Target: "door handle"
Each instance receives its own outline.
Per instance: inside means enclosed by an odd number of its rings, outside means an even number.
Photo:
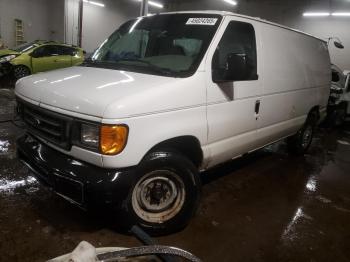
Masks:
[[[260,110],[260,100],[257,100],[255,104],[255,114],[258,115]]]

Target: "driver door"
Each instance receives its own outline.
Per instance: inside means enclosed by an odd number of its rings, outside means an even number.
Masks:
[[[259,35],[258,33],[259,25],[253,21],[227,19],[224,23],[224,33],[214,42],[215,49],[210,51],[207,65],[208,79],[207,96],[208,94],[207,109],[208,133],[208,142],[211,154],[211,161],[208,166],[212,166],[249,152],[257,147],[256,139],[260,105],[260,98],[262,90],[262,80],[259,75],[261,69],[259,55]],[[249,59],[252,70],[251,74],[241,81],[218,83],[213,82],[212,73],[217,69],[225,68],[227,59],[231,54],[242,55]]]

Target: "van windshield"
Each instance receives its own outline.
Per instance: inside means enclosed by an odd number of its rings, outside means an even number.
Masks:
[[[209,14],[187,14],[167,14],[142,17],[126,22],[105,41],[101,45],[83,65],[88,66],[109,68],[143,73],[161,75],[175,77],[186,77],[192,75],[198,67],[221,21],[221,16]]]

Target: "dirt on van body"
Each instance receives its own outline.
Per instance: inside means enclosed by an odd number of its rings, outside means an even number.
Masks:
[[[245,157],[229,162],[214,169],[201,174],[204,186],[201,204],[197,213],[187,228],[177,234],[156,238],[160,244],[180,247],[193,253],[205,261],[350,261],[350,125],[336,129],[319,128],[308,154],[303,157],[293,157],[288,154],[284,143],[280,142]],[[13,83],[5,84],[1,81],[0,99],[0,261],[44,261],[71,251],[80,241],[85,240],[98,247],[107,246],[132,247],[141,245],[134,237],[118,233],[108,221],[109,213],[89,214],[77,208],[40,186],[28,169],[17,159],[15,141],[24,131],[5,119],[11,119],[14,105]]]

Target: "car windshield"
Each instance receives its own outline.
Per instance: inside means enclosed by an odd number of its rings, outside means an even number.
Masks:
[[[221,21],[221,16],[217,15],[203,14],[195,14],[188,13],[184,14],[171,14],[157,15],[146,17],[142,17],[126,22],[103,43],[84,64],[86,66],[102,67],[137,72],[177,77],[185,77],[193,74],[199,65]]]
[[[16,48],[11,48],[11,50],[22,53],[23,52],[25,52],[33,48],[37,45],[37,41],[32,41],[34,42],[26,43],[22,44],[15,47]]]

